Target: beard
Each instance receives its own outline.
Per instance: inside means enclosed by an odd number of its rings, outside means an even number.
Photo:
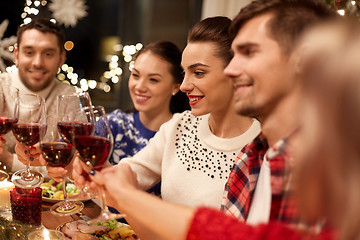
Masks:
[[[28,89],[34,92],[37,92],[42,90],[49,86],[52,82],[55,77],[54,75],[54,77],[38,80],[30,79],[24,72],[19,69],[19,70],[18,74],[21,81]]]

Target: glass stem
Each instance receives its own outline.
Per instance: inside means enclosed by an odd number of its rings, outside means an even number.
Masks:
[[[26,166],[26,170],[23,174],[24,179],[27,180],[32,180],[33,178],[33,176],[31,172],[30,171],[30,160],[28,160],[27,164],[24,166]]]
[[[103,212],[107,212],[109,211],[107,206],[105,202],[105,191],[103,187],[101,187],[100,190],[100,201],[101,207]]]
[[[64,198],[65,201],[67,201],[67,196],[66,183],[65,178],[64,176],[62,187]]]

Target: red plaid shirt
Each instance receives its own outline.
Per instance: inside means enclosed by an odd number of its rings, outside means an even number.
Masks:
[[[225,212],[243,221],[247,219],[251,203],[260,171],[261,166],[265,155],[270,164],[271,176],[271,187],[272,193],[270,219],[283,222],[290,224],[295,224],[299,222],[297,207],[295,201],[290,195],[290,178],[289,169],[292,164],[292,159],[290,156],[286,138],[279,141],[270,149],[264,136],[261,134],[252,141],[253,142],[243,148],[237,158],[225,187],[225,191],[222,203],[221,209]]]

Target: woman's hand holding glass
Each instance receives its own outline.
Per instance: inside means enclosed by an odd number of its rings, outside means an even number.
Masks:
[[[29,159],[33,159],[31,161],[31,166],[46,166],[46,161],[42,158],[41,154],[40,145],[38,144],[36,144],[30,147],[20,142],[16,141],[15,150],[15,152],[17,156],[19,161],[21,162],[25,165],[28,163]]]
[[[90,176],[91,182],[91,189],[99,188],[100,187],[104,187],[106,191],[106,202],[109,206],[113,206],[115,207],[121,204],[122,199],[126,197],[127,194],[131,194],[132,191],[139,189],[137,179],[136,173],[134,173],[128,164],[120,164],[112,167],[105,168],[99,172],[96,172],[95,176]],[[117,182],[121,182],[122,185],[114,184],[114,178]]]

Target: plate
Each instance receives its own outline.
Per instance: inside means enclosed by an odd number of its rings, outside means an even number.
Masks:
[[[71,240],[70,236],[68,236],[66,232],[68,230],[63,230],[64,226],[68,224],[73,224],[70,227],[71,230],[78,229],[76,226],[81,226],[75,224],[85,224],[90,227],[88,228],[84,228],[87,230],[84,232],[80,232],[82,231],[78,230],[81,235],[81,233],[85,234],[88,231],[94,230],[94,228],[97,228],[97,230],[101,231],[101,227],[107,226],[111,226],[114,228],[111,230],[104,230],[103,236],[104,234],[108,237],[110,237],[110,233],[111,234],[115,232],[121,232],[121,234],[126,234],[121,236],[120,238],[117,237],[112,239],[119,239],[124,238],[127,236],[131,235],[134,237],[132,238],[127,238],[125,239],[130,239],[139,240],[132,229],[128,224],[117,222],[116,220],[112,220],[105,222],[100,223],[101,225],[102,226],[96,225],[92,226],[86,223],[86,221],[82,220],[76,220],[78,221],[73,221],[67,222],[58,226],[56,229],[57,230],[61,232],[66,236],[66,240]],[[102,235],[101,234],[96,236],[98,236],[98,237]],[[116,227],[114,227],[114,224],[116,224]],[[79,227],[81,229],[85,229],[80,227]]]
[[[64,195],[62,193],[62,188],[60,184],[51,179],[50,181],[46,182],[45,182],[41,185],[42,191],[42,200],[45,202],[52,203],[56,203],[61,201],[64,200],[60,198],[60,195]],[[67,183],[68,197],[72,195],[73,196],[75,196],[80,192],[73,183]],[[54,196],[52,197],[47,197],[43,195],[46,194],[49,196]],[[84,201],[91,200],[89,199],[85,199],[87,200],[82,200]],[[72,194],[77,193],[74,195]]]

